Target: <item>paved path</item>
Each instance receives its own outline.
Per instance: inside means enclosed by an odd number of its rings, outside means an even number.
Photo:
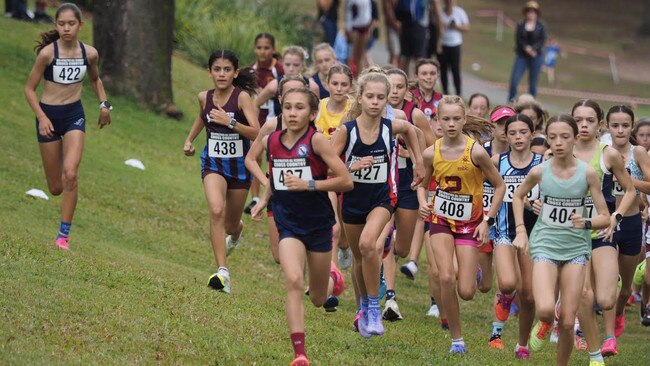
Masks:
[[[508,84],[503,82],[493,82],[484,80],[468,72],[464,72],[462,76],[463,89],[465,93],[464,97],[466,98],[474,92],[480,91],[489,97],[492,105],[505,103],[507,99],[508,89]],[[557,89],[545,87],[538,87],[538,94],[542,95],[571,98],[572,100],[577,99],[588,98],[617,103],[650,105],[650,98],[634,97],[610,94],[571,90]],[[388,57],[388,52],[385,45],[381,42],[376,42],[370,53],[372,60],[381,65],[387,63]],[[561,112],[564,108],[545,101],[544,101],[544,107],[552,112]]]

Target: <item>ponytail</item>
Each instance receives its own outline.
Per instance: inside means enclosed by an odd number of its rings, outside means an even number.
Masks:
[[[34,49],[38,55],[43,48],[59,39],[60,37],[56,28],[51,30],[40,34],[41,40],[36,42],[37,44]],[[60,15],[63,11],[69,10],[73,12],[75,17],[80,23],[82,22],[81,11],[78,6],[72,3],[65,3],[58,7],[55,16],[55,20],[59,20],[58,19]]]

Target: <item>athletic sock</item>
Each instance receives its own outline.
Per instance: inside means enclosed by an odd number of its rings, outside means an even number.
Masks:
[[[301,332],[297,333],[291,333],[290,336],[293,348],[294,348],[295,357],[297,357],[301,355],[306,356],[305,347],[305,334],[304,332]]]
[[[440,318],[440,322],[442,326],[447,326],[448,328],[448,320],[445,318]]]
[[[498,336],[500,337],[503,330],[504,324],[504,322],[493,322],[492,325],[492,336]]]
[[[62,221],[61,220],[59,232],[57,236],[57,239],[62,238],[68,238],[72,224]]]
[[[452,339],[452,346],[455,345],[460,345],[464,346],[465,344],[464,340],[462,337],[457,339]]]
[[[515,350],[519,350],[517,349],[522,348],[528,349],[528,345],[521,346],[518,342],[515,347]]]
[[[380,307],[380,300],[379,296],[368,296],[368,308],[371,309],[369,308],[379,309]]]
[[[367,313],[367,311],[369,304],[368,296],[363,296],[362,294],[361,299],[361,309],[362,313]]]
[[[604,338],[605,341],[612,338],[616,338],[612,335],[606,335]]]
[[[431,306],[436,305],[437,305],[436,301],[434,297],[430,297],[431,301]]]
[[[589,356],[590,362],[593,361],[595,361],[603,363],[604,361],[603,357],[601,353],[601,349],[596,350],[598,351],[593,352],[589,352]]]
[[[260,200],[260,198],[258,197],[253,197],[252,200],[254,203],[258,203]]]
[[[386,300],[394,299],[396,298],[396,294],[394,290],[391,289],[386,291]]]
[[[229,274],[229,272],[227,268],[225,267],[219,267],[217,273],[222,273]]]

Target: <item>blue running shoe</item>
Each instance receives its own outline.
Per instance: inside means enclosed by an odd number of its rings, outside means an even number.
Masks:
[[[384,334],[384,329],[383,325],[381,321],[381,310],[377,308],[369,308],[367,315],[367,330],[371,335],[375,335],[380,336]]]
[[[452,344],[452,345],[449,352],[453,354],[457,354],[464,355],[466,352],[466,347],[464,343],[462,344]]]

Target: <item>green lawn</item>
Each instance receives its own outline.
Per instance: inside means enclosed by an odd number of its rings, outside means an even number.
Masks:
[[[21,93],[34,58],[32,42],[45,27],[16,22],[0,17],[0,105],[0,145],[3,149],[0,172],[0,245],[0,364],[163,364],[266,365],[289,364],[292,354],[283,308],[284,291],[281,270],[272,260],[264,234],[266,225],[245,219],[244,240],[229,262],[234,286],[232,295],[214,292],[205,285],[214,267],[208,234],[208,214],[202,190],[199,158],[185,158],[181,147],[196,111],[196,92],[211,86],[205,71],[175,56],[174,65],[175,101],[187,114],[181,123],[143,111],[129,99],[113,96],[113,125],[101,130],[89,122],[85,152],[80,171],[80,197],[72,231],[71,252],[58,251],[52,243],[57,229],[60,199],[35,200],[23,195],[31,187],[47,190],[35,138],[34,118]],[[307,350],[314,365],[495,365],[518,364],[512,355],[516,326],[509,322],[504,336],[507,350],[499,351],[487,348],[491,319],[490,305],[493,293],[477,295],[474,301],[461,303],[468,356],[449,357],[449,335],[438,328],[437,321],[424,315],[429,305],[425,277],[410,282],[399,275],[397,291],[405,321],[387,325],[387,334],[367,341],[350,330],[355,308],[351,289],[344,293],[339,311],[331,315],[307,305]],[[640,327],[636,308],[628,314],[629,329],[620,342],[620,355],[608,362],[612,365],[649,365],[648,330]],[[83,96],[88,121],[97,121],[96,98],[87,86]],[[551,364],[555,358],[553,347],[532,355],[531,365]],[[128,158],[140,158],[148,168],[143,172],[123,165]],[[575,353],[571,364],[586,365],[587,353]],[[81,39],[90,43],[90,23]],[[426,264],[422,260],[421,272],[425,274]],[[202,136],[197,138],[197,147],[201,147]]]

